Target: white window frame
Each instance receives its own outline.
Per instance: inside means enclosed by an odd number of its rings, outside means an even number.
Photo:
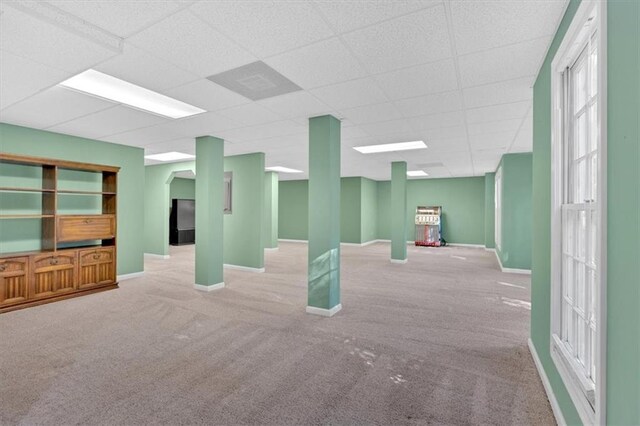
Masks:
[[[551,189],[551,331],[550,347],[551,357],[584,424],[606,424],[606,276],[607,207],[606,185],[607,141],[606,40],[606,1],[583,0],[577,10],[551,65],[552,80]],[[564,133],[563,125],[564,91],[563,74],[567,68],[572,66],[594,32],[597,32],[598,112],[597,116],[599,132],[598,157],[598,180],[597,184],[598,198],[597,210],[598,230],[596,256],[598,260],[599,284],[595,310],[596,318],[596,331],[595,362],[596,366],[595,409],[591,406],[583,392],[584,384],[574,370],[572,363],[560,338],[561,332],[562,292],[561,280],[562,262],[562,212],[564,176],[565,167],[563,163]]]
[[[496,171],[494,181],[494,205],[495,211],[494,218],[495,224],[494,229],[495,245],[498,251],[501,251],[502,243],[502,166],[500,165]]]

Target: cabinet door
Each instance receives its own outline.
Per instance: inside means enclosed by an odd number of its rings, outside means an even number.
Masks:
[[[26,301],[27,297],[28,258],[29,257],[19,257],[13,258],[0,259],[0,306],[8,306]]]
[[[80,267],[79,280],[79,287],[80,289],[114,283],[115,281],[115,252],[114,247],[105,247],[101,248],[82,250],[79,251],[79,263]]]
[[[40,298],[54,296],[76,290],[77,286],[76,268],[77,262],[76,258],[77,256],[77,251],[66,251],[47,254],[36,255],[32,259],[32,273],[30,298]]]

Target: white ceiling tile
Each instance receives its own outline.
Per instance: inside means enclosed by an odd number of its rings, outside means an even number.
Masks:
[[[71,76],[69,73],[43,65],[0,49],[0,109],[3,109],[44,89],[52,86],[62,81]]]
[[[472,151],[473,150],[491,149],[502,148],[507,149],[511,144],[517,132],[513,131],[513,132],[496,133],[490,134],[473,135],[469,136],[469,140]]]
[[[387,100],[384,93],[379,89],[375,82],[369,78],[364,78],[315,89],[309,92],[328,105],[338,110],[372,104],[386,102]]]
[[[394,102],[403,116],[410,117],[440,113],[462,110],[462,95],[460,91],[453,91],[448,92],[421,96],[403,99]]]
[[[306,91],[298,91],[258,101],[257,103],[269,109],[284,118],[306,118],[327,114],[333,111],[333,109]]]
[[[111,108],[85,116],[46,129],[55,132],[69,134],[82,137],[99,139],[105,136],[154,125],[168,120],[159,116],[120,105],[117,105]]]
[[[209,111],[215,111],[252,102],[243,96],[242,96],[206,79],[199,79],[190,83],[164,91],[166,95]]]
[[[256,2],[226,2],[199,2],[190,7],[195,13],[217,30],[223,33],[257,56],[263,58],[323,39],[333,36],[333,32],[309,3],[299,2],[266,1]]]
[[[250,126],[272,122],[281,120],[282,118],[266,108],[254,102],[225,109],[218,112],[221,116],[229,118],[243,125]]]
[[[182,138],[184,137],[183,132],[178,129],[168,128],[163,124],[162,124],[120,133],[100,138],[105,141],[121,144],[140,147],[155,143],[167,141]]]
[[[475,135],[487,134],[492,133],[506,133],[510,132],[515,134],[518,130],[522,122],[522,119],[512,119],[508,120],[504,120],[487,122],[470,124],[468,126],[468,132],[470,136]]]
[[[422,139],[424,139],[428,146],[430,142],[436,140],[463,139],[467,137],[467,132],[465,126],[454,126],[450,127],[435,127],[431,129],[422,132]]]
[[[399,120],[393,120],[382,122],[364,124],[359,127],[368,134],[374,137],[410,133],[414,131],[409,124],[404,118]]]
[[[175,14],[131,37],[127,41],[140,48],[149,52],[201,77],[205,77],[249,63],[254,62],[257,58],[220,33],[210,27],[187,10]]]
[[[95,67],[95,69],[102,72],[154,91],[161,91],[193,81],[200,77],[182,69],[164,60],[158,58],[126,42],[122,53],[109,59]]]
[[[530,86],[530,79],[527,78],[523,79],[518,79],[480,86],[463,89],[463,94],[466,108],[471,108],[531,100],[533,96],[533,92]]]
[[[441,93],[457,89],[457,81],[454,63],[452,59],[448,59],[443,61],[421,65],[392,72],[376,76],[375,78],[389,98],[393,100],[408,98],[435,93]]]
[[[391,102],[382,103],[346,109],[341,110],[343,120],[349,122],[357,124],[362,124],[383,121],[393,120],[403,118],[395,104]]]
[[[465,121],[463,111],[453,111],[455,112],[450,112],[414,117],[407,120],[413,128],[418,131],[426,131],[446,127],[465,126]]]
[[[407,15],[343,35],[344,40],[370,73],[376,74],[428,62],[433,62],[452,56],[451,45],[444,10],[444,6],[440,5],[412,14]]]
[[[242,127],[240,128],[227,130],[220,132],[220,137],[234,143],[240,143],[246,141],[256,140],[266,138],[296,134],[307,134],[307,128],[296,123],[290,120],[283,120],[276,122],[249,127]]]
[[[441,0],[405,0],[383,1],[368,2],[352,1],[336,1],[319,0],[314,2],[319,11],[324,15],[335,30],[340,33],[356,29],[383,21],[441,3]]]
[[[0,119],[5,122],[38,128],[45,128],[105,109],[113,107],[115,103],[60,87],[55,86],[42,92],[36,94],[10,107],[0,111]]]
[[[462,56],[458,58],[461,82],[462,87],[468,87],[528,76],[533,81],[551,40],[551,36],[538,39]]]
[[[339,39],[333,38],[263,60],[267,64],[304,89],[308,89],[342,82],[366,76],[366,72]]]
[[[76,34],[12,8],[6,8],[0,16],[0,49],[45,65],[72,73],[80,72],[116,54],[116,52]]]
[[[456,48],[459,54],[464,54],[533,39],[553,34],[565,8],[566,0],[530,1],[476,1],[452,0],[450,4],[456,44]]]
[[[76,0],[49,0],[50,3],[82,19],[114,34],[124,38],[173,13],[183,7],[179,2],[165,0],[161,1],[121,0],[98,1]]]
[[[343,141],[356,140],[361,140],[365,138],[369,139],[372,137],[368,133],[363,130],[360,126],[352,125],[343,125],[341,129],[341,138]]]
[[[441,159],[442,153],[461,152],[467,152],[469,149],[469,145],[466,137],[448,138],[433,138],[433,137],[425,141],[428,147],[428,152],[429,156],[435,156],[439,162]],[[425,158],[426,163],[431,157],[429,159]]]
[[[144,146],[145,151],[145,155],[161,153],[175,151],[193,155],[195,155],[195,138],[181,138],[179,139],[151,144]]]
[[[513,103],[476,108],[466,110],[467,123],[471,124],[502,120],[521,118],[524,118],[531,106],[531,101],[522,101]]]
[[[168,122],[162,125],[164,128],[169,129],[178,133],[183,137],[195,138],[201,136],[209,135],[219,137],[222,132],[227,130],[241,127],[242,124],[228,117],[223,116],[218,112],[207,112],[193,116]]]

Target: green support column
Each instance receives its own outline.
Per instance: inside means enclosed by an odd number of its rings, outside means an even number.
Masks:
[[[196,240],[195,289],[205,291],[211,291],[224,287],[223,276],[223,244],[224,206],[224,140],[209,135],[196,138]]]
[[[406,162],[392,162],[391,191],[391,263],[407,263],[407,230],[408,226],[407,213],[407,166]]]
[[[340,128],[341,122],[332,115],[309,118],[309,188],[308,277],[308,300],[307,313],[331,317],[341,309],[340,296],[340,184],[340,151],[341,147]]]
[[[264,244],[266,249],[274,250],[278,248],[278,184],[279,186],[278,175],[276,172],[265,172],[265,188],[264,192],[265,206]]]

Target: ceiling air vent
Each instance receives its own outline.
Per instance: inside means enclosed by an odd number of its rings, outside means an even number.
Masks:
[[[303,89],[260,60],[240,67],[207,77],[211,81],[241,95],[253,100],[259,100],[274,97]]]

